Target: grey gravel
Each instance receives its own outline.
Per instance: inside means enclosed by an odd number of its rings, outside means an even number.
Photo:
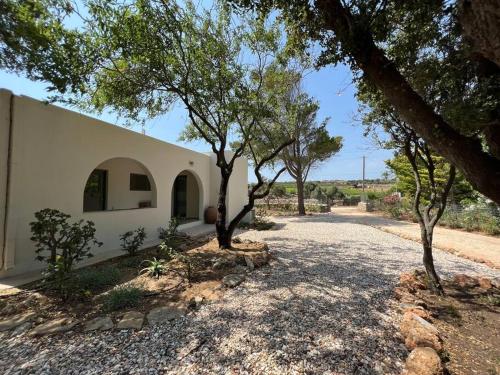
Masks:
[[[0,353],[0,373],[71,374],[324,374],[398,374],[408,353],[402,343],[397,327],[400,317],[391,293],[400,272],[421,267],[421,249],[419,244],[375,229],[326,214],[311,217],[274,219],[277,229],[263,232],[249,231],[238,235],[243,239],[266,240],[275,258],[270,267],[262,267],[250,274],[238,288],[226,291],[223,300],[203,306],[197,311],[159,326],[146,326],[140,331],[117,331],[65,334],[38,338],[24,337],[3,338]],[[448,253],[435,251],[435,261],[439,272],[446,277],[456,272],[499,277],[499,272]]]

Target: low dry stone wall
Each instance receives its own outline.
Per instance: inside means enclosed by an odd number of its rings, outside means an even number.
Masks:
[[[439,355],[443,349],[443,342],[438,330],[431,322],[431,314],[426,308],[426,304],[417,298],[414,294],[416,290],[426,288],[425,284],[418,277],[422,275],[418,270],[413,273],[401,273],[399,286],[395,288],[395,296],[399,300],[403,316],[400,326],[400,330],[404,339],[405,345],[411,352],[407,358],[403,375],[444,375],[444,366]]]
[[[424,272],[417,270],[412,273],[404,273],[400,275],[399,285],[394,290],[395,296],[399,301],[403,316],[400,326],[400,330],[403,337],[405,346],[411,351],[407,358],[403,375],[443,375],[447,373],[440,356],[444,351],[443,341],[439,331],[432,322],[433,317],[431,312],[427,309],[426,303],[418,298],[418,291],[426,289]],[[451,282],[462,288],[468,288],[479,287],[486,290],[500,287],[500,282],[499,278],[475,277],[463,274],[456,274]]]

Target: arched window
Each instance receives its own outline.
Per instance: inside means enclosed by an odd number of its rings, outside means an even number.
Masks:
[[[117,210],[156,207],[156,187],[152,176],[145,166],[139,162],[133,159],[120,157],[110,159],[98,165],[91,173],[86,183],[83,200],[83,212]]]

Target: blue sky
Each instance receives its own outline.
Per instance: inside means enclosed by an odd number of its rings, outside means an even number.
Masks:
[[[363,130],[360,124],[353,120],[358,106],[355,96],[355,88],[349,68],[345,66],[330,66],[308,74],[304,80],[304,87],[306,91],[320,102],[319,120],[330,116],[328,128],[331,135],[341,135],[344,140],[344,146],[340,152],[330,160],[310,172],[310,180],[337,180],[360,179],[362,175],[362,156],[366,155],[366,178],[379,178],[385,169],[385,160],[391,157],[392,151],[378,149],[370,139],[363,137]],[[209,151],[208,145],[203,142],[196,142],[184,143],[178,141],[179,135],[186,123],[186,112],[182,106],[176,105],[168,114],[151,120],[146,123],[146,134],[165,141],[178,144],[191,149],[204,152]],[[0,71],[0,87],[8,89],[19,95],[25,95],[38,99],[45,99],[49,94],[45,91],[45,84],[30,81],[23,77]],[[110,113],[105,115],[93,116],[120,126],[124,121]],[[253,174],[249,170],[249,181],[255,181]],[[290,180],[289,175],[283,175],[281,181]],[[141,131],[140,126],[131,130]]]

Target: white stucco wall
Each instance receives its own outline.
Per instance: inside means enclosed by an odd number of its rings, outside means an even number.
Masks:
[[[239,212],[241,210],[242,206],[248,203],[248,161],[244,158],[238,158],[235,163],[233,172],[230,178],[226,199],[226,203],[228,210],[228,221],[232,220]],[[212,154],[209,154],[212,160],[210,167],[212,176],[211,183],[211,190],[210,205],[217,207],[218,194],[221,177],[220,170],[216,165],[216,155]],[[233,154],[232,152],[226,152],[226,159],[230,160]],[[242,184],[244,180],[247,184]]]
[[[244,205],[248,203],[248,182],[243,188],[241,181],[248,181],[248,168],[247,159],[240,158],[236,160],[232,175],[229,182],[227,203],[228,207],[228,215],[230,219],[234,218],[241,210]]]
[[[34,246],[30,239],[29,222],[33,221],[35,212],[44,208],[54,208],[71,215],[73,220],[93,220],[97,229],[97,237],[105,246],[94,250],[97,260],[116,252],[120,247],[119,234],[144,225],[148,236],[145,245],[157,243],[157,228],[167,224],[171,214],[171,192],[175,178],[180,172],[187,170],[195,175],[199,183],[200,195],[199,210],[202,219],[204,208],[213,203],[213,161],[209,155],[196,152],[100,121],[77,113],[21,96],[15,98],[11,137],[12,149],[10,170],[11,190],[8,203],[6,245],[3,249],[6,263],[0,273],[0,278],[42,268],[42,264],[34,260]],[[83,212],[83,193],[86,182],[91,172],[105,162],[115,158],[131,159],[140,163],[126,166],[127,173],[137,165],[144,166],[153,178],[156,191],[156,207],[140,209],[91,212]],[[7,141],[6,126],[10,97],[9,93],[0,91],[0,152],[2,167],[0,173],[0,200],[5,198],[6,167],[4,169]],[[236,178],[232,179],[229,202],[229,210],[234,213],[238,207],[231,207],[241,203],[241,192],[246,192],[246,160],[241,160]],[[135,204],[145,196],[138,196],[126,204]],[[121,183],[129,187],[128,176]]]

